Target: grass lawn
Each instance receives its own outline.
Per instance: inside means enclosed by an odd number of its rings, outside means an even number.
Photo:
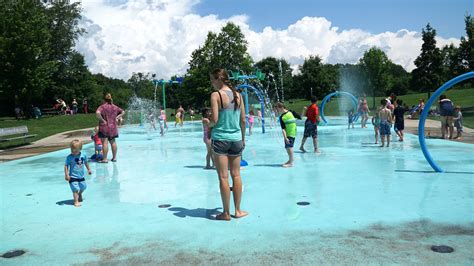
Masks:
[[[453,101],[454,105],[460,105],[463,117],[465,127],[474,128],[474,89],[457,89],[453,90],[449,90],[444,94]],[[331,115],[347,115],[347,111],[353,106],[348,97],[344,96],[340,98],[333,97],[330,102],[326,104],[324,112],[326,116]],[[428,99],[426,92],[420,94],[414,94],[398,96],[398,99],[402,99],[408,106],[417,105],[420,99],[425,99],[425,104]],[[287,107],[299,113],[302,111],[303,107],[309,104],[309,100],[296,99],[291,101],[291,103],[287,103]],[[370,97],[366,98],[373,115],[373,99]],[[380,105],[380,100],[386,97],[376,97],[376,106]],[[430,117],[430,119],[437,119],[434,117]],[[319,100],[318,104],[320,104]]]
[[[6,142],[0,142],[0,149],[10,148],[23,145],[61,132],[93,127],[98,124],[95,114],[78,114],[76,115],[71,115],[51,116],[38,119],[20,120],[18,121],[11,118],[5,119],[0,119],[0,128],[21,126],[23,125],[27,126],[30,134],[37,134],[36,137],[27,139],[26,142],[22,140],[17,140]]]

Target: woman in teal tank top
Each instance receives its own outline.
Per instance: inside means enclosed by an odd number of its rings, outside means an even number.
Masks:
[[[240,218],[246,216],[247,212],[241,210],[240,205],[242,193],[242,183],[240,173],[240,167],[241,155],[245,145],[245,111],[243,102],[240,94],[233,88],[225,69],[217,69],[210,73],[210,78],[212,85],[217,91],[211,94],[211,123],[212,128],[211,135],[213,154],[219,179],[221,197],[223,204],[223,213],[216,216],[216,220],[231,220],[230,209],[230,190],[228,177],[229,175],[229,165],[230,167],[230,172],[233,182],[233,194],[235,210],[234,218]]]

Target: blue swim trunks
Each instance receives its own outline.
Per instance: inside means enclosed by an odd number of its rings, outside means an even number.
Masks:
[[[287,137],[289,141],[288,145],[285,141],[285,148],[293,148],[294,146],[295,138],[291,137]]]
[[[386,135],[391,135],[391,123],[390,123],[387,121],[381,121],[380,124],[380,134],[381,136]]]

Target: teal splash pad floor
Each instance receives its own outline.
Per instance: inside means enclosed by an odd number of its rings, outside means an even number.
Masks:
[[[275,127],[262,135],[257,127],[248,139],[244,157],[250,164],[241,171],[244,185],[242,208],[250,213],[248,217],[225,222],[213,220],[214,215],[220,211],[221,203],[216,171],[203,170],[205,152],[200,123],[187,124],[181,129],[170,128],[165,138],[155,133],[148,134],[143,127],[124,127],[118,140],[119,154],[117,163],[101,164],[91,163],[93,174],[87,178],[88,188],[84,194],[83,207],[72,207],[72,195],[63,175],[63,163],[70,150],[65,150],[0,164],[0,184],[1,232],[0,253],[18,249],[27,251],[24,255],[10,259],[0,258],[1,265],[78,264],[112,263],[131,264],[290,264],[340,263],[353,264],[379,263],[474,264],[474,160],[473,145],[432,139],[428,143],[432,155],[448,173],[434,173],[422,155],[416,136],[407,135],[405,143],[393,141],[390,148],[380,148],[373,144],[373,128],[347,130],[344,120],[330,120],[332,124],[319,128],[321,154],[295,152],[295,167],[286,169],[277,166],[288,159]],[[447,245],[454,248],[454,253],[442,254],[431,251],[431,245]],[[299,126],[296,147],[300,144],[303,128]],[[88,144],[83,149],[92,155],[93,146]],[[306,149],[311,150],[312,144],[309,139]],[[164,204],[171,204],[169,208],[158,208]],[[306,201],[310,205],[297,205]]]

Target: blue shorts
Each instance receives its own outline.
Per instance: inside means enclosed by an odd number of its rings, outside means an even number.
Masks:
[[[285,141],[285,148],[293,148],[295,140],[295,138],[291,137],[286,137],[289,139],[289,143],[286,143]]]
[[[71,190],[73,193],[76,192],[84,191],[87,187],[86,182],[84,181],[79,182],[75,181],[77,182],[71,182],[69,183]]]
[[[380,126],[380,135],[382,136],[387,135],[391,135],[391,124],[387,121],[381,121]]]

